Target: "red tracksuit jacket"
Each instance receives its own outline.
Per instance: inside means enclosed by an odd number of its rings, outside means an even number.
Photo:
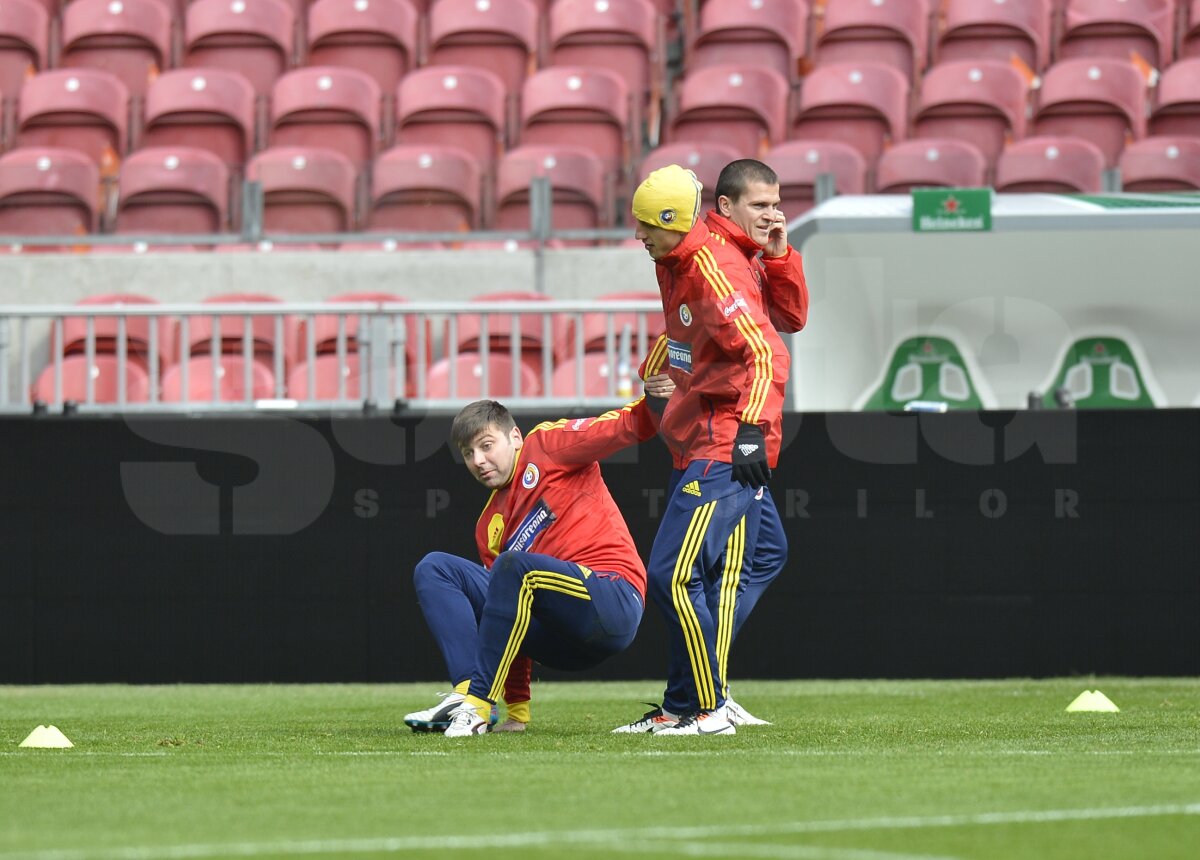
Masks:
[[[807,321],[809,295],[803,270],[801,254],[789,245],[787,253],[780,257],[770,258],[760,255],[761,248],[741,228],[713,209],[706,214],[705,221],[711,232],[721,236],[739,249],[746,258],[760,291],[771,322],[778,333],[794,333],[802,330]]]
[[[645,599],[646,572],[626,524],[601,475],[598,460],[621,449],[655,436],[658,421],[643,399],[595,418],[562,419],[537,425],[525,437],[508,484],[492,493],[477,523],[475,537],[482,564],[489,569],[500,551],[520,550],[553,556],[595,570],[613,572],[630,582]]]
[[[677,387],[662,417],[660,431],[673,455],[675,468],[682,468],[697,458],[729,463],[739,422],[757,424],[763,429],[770,467],[777,466],[781,435],[782,409],[790,358],[778,334],[769,319],[750,262],[740,249],[702,222],[696,224],[673,251],[658,261],[656,269],[665,316],[666,334],[660,338],[640,368],[642,379],[666,369]]]

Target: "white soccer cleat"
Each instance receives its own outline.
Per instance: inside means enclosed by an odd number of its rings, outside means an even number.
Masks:
[[[660,707],[651,705],[652,709],[644,714],[641,718],[630,723],[613,729],[611,733],[656,733],[673,726],[679,721],[679,716],[665,711]]]
[[[695,735],[732,735],[737,733],[734,725],[725,715],[722,709],[709,711],[704,710],[682,717],[675,726],[662,729],[655,733],[660,736]]]
[[[427,709],[410,713],[404,717],[405,724],[411,727],[414,732],[421,731],[429,732],[444,731],[449,727],[452,713],[464,700],[464,695],[456,692],[442,695],[442,699],[439,704]]]
[[[757,717],[752,714],[737,702],[731,698],[727,698],[723,707],[726,718],[735,726],[762,725],[771,725],[770,722]]]
[[[412,728],[413,732],[443,732],[449,727],[452,713],[464,700],[464,694],[453,692],[448,694],[441,693],[442,703],[428,709],[411,713],[405,716],[404,722]],[[498,721],[498,707],[493,704],[490,719],[490,725],[494,726]]]
[[[475,708],[464,701],[452,712],[449,725],[445,731],[445,737],[467,737],[484,734],[488,731],[488,721],[479,717]]]

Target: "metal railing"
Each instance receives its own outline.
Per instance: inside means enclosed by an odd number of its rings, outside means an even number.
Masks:
[[[455,410],[471,400],[492,396],[514,406],[601,406],[622,403],[642,392],[635,373],[661,325],[661,305],[655,301],[604,301],[386,302],[57,305],[0,305],[0,412],[214,412],[276,410]],[[335,391],[323,391],[317,359],[332,367]],[[491,356],[507,355],[507,377],[497,380]],[[585,356],[603,355],[589,374]],[[476,384],[461,378],[464,371],[476,375]],[[562,368],[574,360],[570,380]]]

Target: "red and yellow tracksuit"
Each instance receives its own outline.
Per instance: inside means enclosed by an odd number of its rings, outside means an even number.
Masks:
[[[807,313],[807,290],[792,292],[773,304],[764,299],[762,280],[753,262],[721,219],[716,233],[704,222],[696,223],[674,250],[656,263],[667,329],[641,367],[643,377],[665,370],[677,386],[663,414],[660,431],[673,455],[675,467],[668,486],[668,500],[648,565],[648,592],[665,616],[671,641],[668,679],[663,708],[677,715],[718,708],[724,701],[727,658],[739,622],[738,604],[754,562],[764,522],[770,531],[770,581],[781,567],[786,548],[776,510],[765,488],[747,488],[732,480],[730,462],[739,422],[757,424],[762,429],[770,467],[778,465],[783,403],[790,358],[770,318],[769,306],[793,325],[802,324]],[[800,263],[789,252],[782,265],[786,271]],[[764,499],[772,513],[763,518]]]

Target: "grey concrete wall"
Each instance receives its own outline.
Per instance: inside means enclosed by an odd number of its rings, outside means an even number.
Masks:
[[[464,300],[489,292],[535,290],[537,283],[536,261],[532,250],[297,251],[278,248],[269,253],[257,252],[110,252],[0,255],[0,304],[73,303],[84,297],[103,293],[140,293],[165,302],[192,302],[228,292],[259,292],[294,301],[319,300],[344,292],[378,291],[395,293],[411,299]],[[641,248],[551,249],[544,256],[544,292],[559,299],[593,298],[608,292],[656,289],[653,264]]]

